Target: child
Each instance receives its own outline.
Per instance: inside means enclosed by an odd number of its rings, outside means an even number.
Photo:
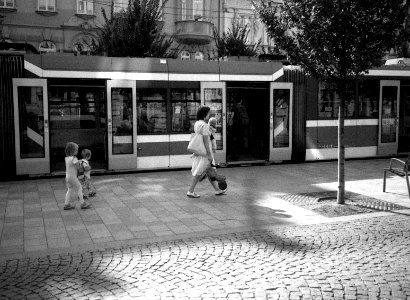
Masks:
[[[83,149],[81,153],[82,159],[78,162],[80,162],[81,169],[80,167],[81,173],[79,170],[78,176],[79,174],[78,178],[81,184],[83,191],[84,198],[93,197],[96,193],[94,188],[90,180],[90,173],[91,167],[89,163],[89,161],[91,157],[91,151],[88,149]]]
[[[214,135],[217,131],[217,127],[216,129],[217,123],[217,119],[213,117],[211,117],[208,122],[208,124],[210,128],[210,137],[212,149],[213,153],[216,153],[217,147],[216,140],[214,136]]]
[[[82,188],[80,183],[77,177],[77,170],[79,166],[79,162],[76,156],[78,152],[78,145],[74,143],[68,142],[65,149],[65,153],[66,155],[65,159],[66,171],[66,176],[65,181],[66,179],[67,192],[65,197],[65,201],[64,210],[70,210],[75,208],[75,205],[71,204],[71,198],[72,194],[76,195],[81,204],[81,209],[86,209],[90,207],[90,203],[84,201],[83,196]]]

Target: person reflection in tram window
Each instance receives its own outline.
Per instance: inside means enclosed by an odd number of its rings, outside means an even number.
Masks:
[[[115,135],[118,136],[123,136],[132,135],[132,121],[128,119],[124,119],[126,120],[121,121],[120,126],[118,126],[115,132]]]
[[[138,119],[138,132],[141,133],[148,133],[148,126],[149,122],[147,117],[147,113],[145,108],[141,108],[141,113],[139,118]]]

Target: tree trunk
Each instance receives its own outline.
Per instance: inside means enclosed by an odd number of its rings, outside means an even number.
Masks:
[[[338,183],[337,204],[345,204],[345,156],[344,133],[344,125],[345,113],[344,115],[345,107],[345,91],[343,91],[339,93],[340,99],[339,112],[338,119],[339,117],[338,129]]]

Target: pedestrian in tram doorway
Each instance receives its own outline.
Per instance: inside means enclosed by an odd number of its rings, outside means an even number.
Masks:
[[[90,203],[86,202],[83,197],[82,188],[80,182],[77,177],[78,175],[78,170],[80,166],[79,161],[76,156],[78,153],[78,145],[69,141],[66,145],[65,151],[66,157],[65,156],[66,175],[65,179],[67,188],[67,192],[65,197],[65,201],[64,210],[70,210],[75,208],[75,205],[71,204],[71,198],[73,194],[80,201],[82,209],[86,209],[90,207]]]
[[[210,115],[210,107],[204,106],[198,110],[197,115],[197,120],[194,126],[194,130],[196,134],[202,135],[202,139],[206,150],[206,155],[202,156],[201,155],[193,154],[193,159],[191,172],[193,177],[187,196],[193,198],[198,198],[200,197],[194,190],[201,177],[208,167],[213,161],[213,157],[212,148],[209,136],[210,136],[210,129],[207,123],[209,119]],[[227,191],[219,189],[217,182],[212,180],[208,178],[210,183],[214,188],[216,195],[221,195]]]

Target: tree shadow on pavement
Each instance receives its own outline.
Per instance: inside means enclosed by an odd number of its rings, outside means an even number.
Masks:
[[[111,255],[106,255],[110,265],[106,265],[99,260],[93,260],[93,252],[85,252],[81,254],[74,254],[54,255],[37,258],[28,258],[21,260],[12,260],[4,262],[0,266],[0,298],[13,299],[30,295],[37,295],[43,298],[68,298],[77,299],[88,295],[95,294],[116,295],[112,291],[116,290],[118,292],[123,290],[122,286],[124,282],[116,274],[115,267],[121,263],[122,255],[115,256]],[[113,253],[111,250],[106,252]]]

